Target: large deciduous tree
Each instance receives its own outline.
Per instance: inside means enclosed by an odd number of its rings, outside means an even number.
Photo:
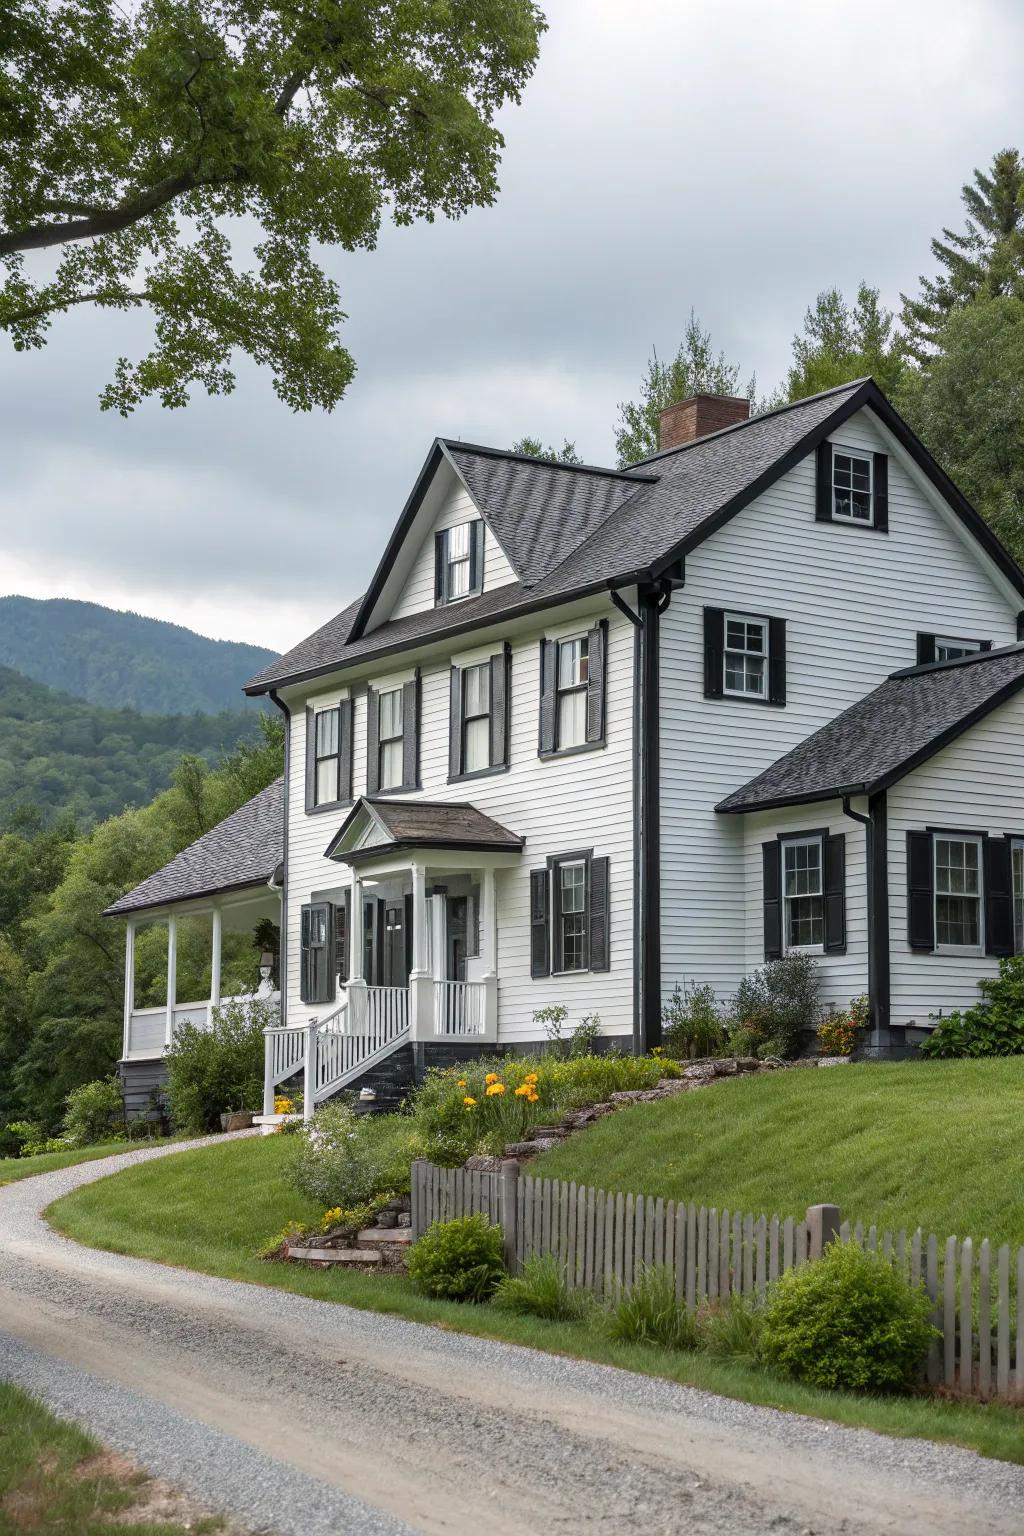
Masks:
[[[692,310],[683,338],[672,361],[664,363],[652,352],[637,400],[619,404],[620,419],[614,431],[619,466],[624,467],[658,450],[660,414],[664,408],[695,393],[736,394],[740,368],[728,363],[723,352],[715,353],[709,332],[702,329]],[[752,378],[744,392],[753,400],[755,382]]]
[[[806,310],[803,334],[793,338],[793,359],[781,397],[792,402],[870,374],[889,395],[898,389],[905,365],[903,338],[894,327],[894,315],[880,304],[879,290],[861,281],[854,305],[849,305],[838,287],[820,292],[814,305]]]
[[[962,187],[962,200],[968,215],[962,233],[944,227],[942,237],[931,240],[931,250],[941,269],[934,278],[920,277],[921,292],[917,298],[903,295],[902,321],[907,335],[908,350],[919,361],[924,363],[940,344],[940,331],[949,315],[969,304],[979,294],[1024,298],[1024,163],[1016,149],[1008,148],[995,154],[990,171],[974,170],[973,181]]]
[[[0,318],[17,349],[40,347],[55,316],[76,305],[152,309],[156,328],[152,348],[137,362],[121,358],[100,402],[126,414],[147,395],[181,406],[196,382],[214,394],[232,388],[231,354],[238,350],[271,368],[277,393],[294,409],[335,406],[352,376],[354,363],[338,339],[343,316],[338,289],[319,264],[318,247],[370,248],[387,213],[400,225],[442,214],[452,217],[495,200],[502,137],[493,120],[502,103],[517,100],[534,67],[545,19],[531,0],[78,0],[7,0],[0,12]]]
[[[571,465],[581,465],[584,461],[576,450],[576,443],[565,438],[560,449],[550,445],[545,448],[541,439],[526,436],[513,443],[511,452],[546,459],[553,462]]]

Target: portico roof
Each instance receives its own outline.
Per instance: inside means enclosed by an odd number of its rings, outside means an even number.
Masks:
[[[342,862],[351,863],[401,850],[453,849],[479,852],[520,853],[525,841],[468,802],[437,802],[401,800],[362,796],[356,803],[340,829],[325,850],[325,856]]]

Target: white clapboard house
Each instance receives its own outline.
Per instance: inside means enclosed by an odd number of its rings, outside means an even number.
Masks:
[[[535,1011],[563,1003],[568,1025],[598,1015],[604,1038],[630,1050],[658,1042],[663,1002],[677,983],[710,982],[723,1000],[764,960],[799,949],[819,957],[827,1001],[870,994],[873,1054],[910,1049],[940,1012],[976,1001],[976,983],[1024,941],[1024,575],[876,387],[867,379],[748,420],[747,401],[699,395],[664,412],[661,452],[625,471],[564,465],[447,439],[434,442],[365,595],[250,682],[247,693],[270,696],[288,720],[286,777],[110,909],[129,918],[123,1078],[150,1084],[179,1017],[201,1017],[217,999],[219,931],[272,910],[281,914],[281,1028],[267,1038],[267,1088],[304,1069],[310,1105],[345,1087],[410,1081],[422,1066],[542,1039]],[[210,911],[215,959],[211,999],[178,1003],[171,942],[167,1007],[135,1011],[131,987],[133,922]]]

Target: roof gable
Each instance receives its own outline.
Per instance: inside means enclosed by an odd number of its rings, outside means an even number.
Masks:
[[[467,802],[434,802],[404,799],[400,801],[364,796],[357,801],[323,855],[344,862],[358,861],[361,856],[378,856],[383,853],[405,849],[458,849],[517,854],[522,849],[524,840]]]

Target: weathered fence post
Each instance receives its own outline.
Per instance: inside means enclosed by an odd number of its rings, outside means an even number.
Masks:
[[[519,1163],[512,1158],[501,1162],[498,1176],[500,1193],[499,1203],[500,1221],[502,1227],[504,1255],[507,1269],[511,1273],[515,1273],[517,1268],[517,1189],[519,1173]]]
[[[827,1245],[838,1238],[841,1221],[841,1211],[839,1207],[829,1204],[819,1204],[808,1208],[805,1217],[808,1236],[809,1260],[820,1259]]]

